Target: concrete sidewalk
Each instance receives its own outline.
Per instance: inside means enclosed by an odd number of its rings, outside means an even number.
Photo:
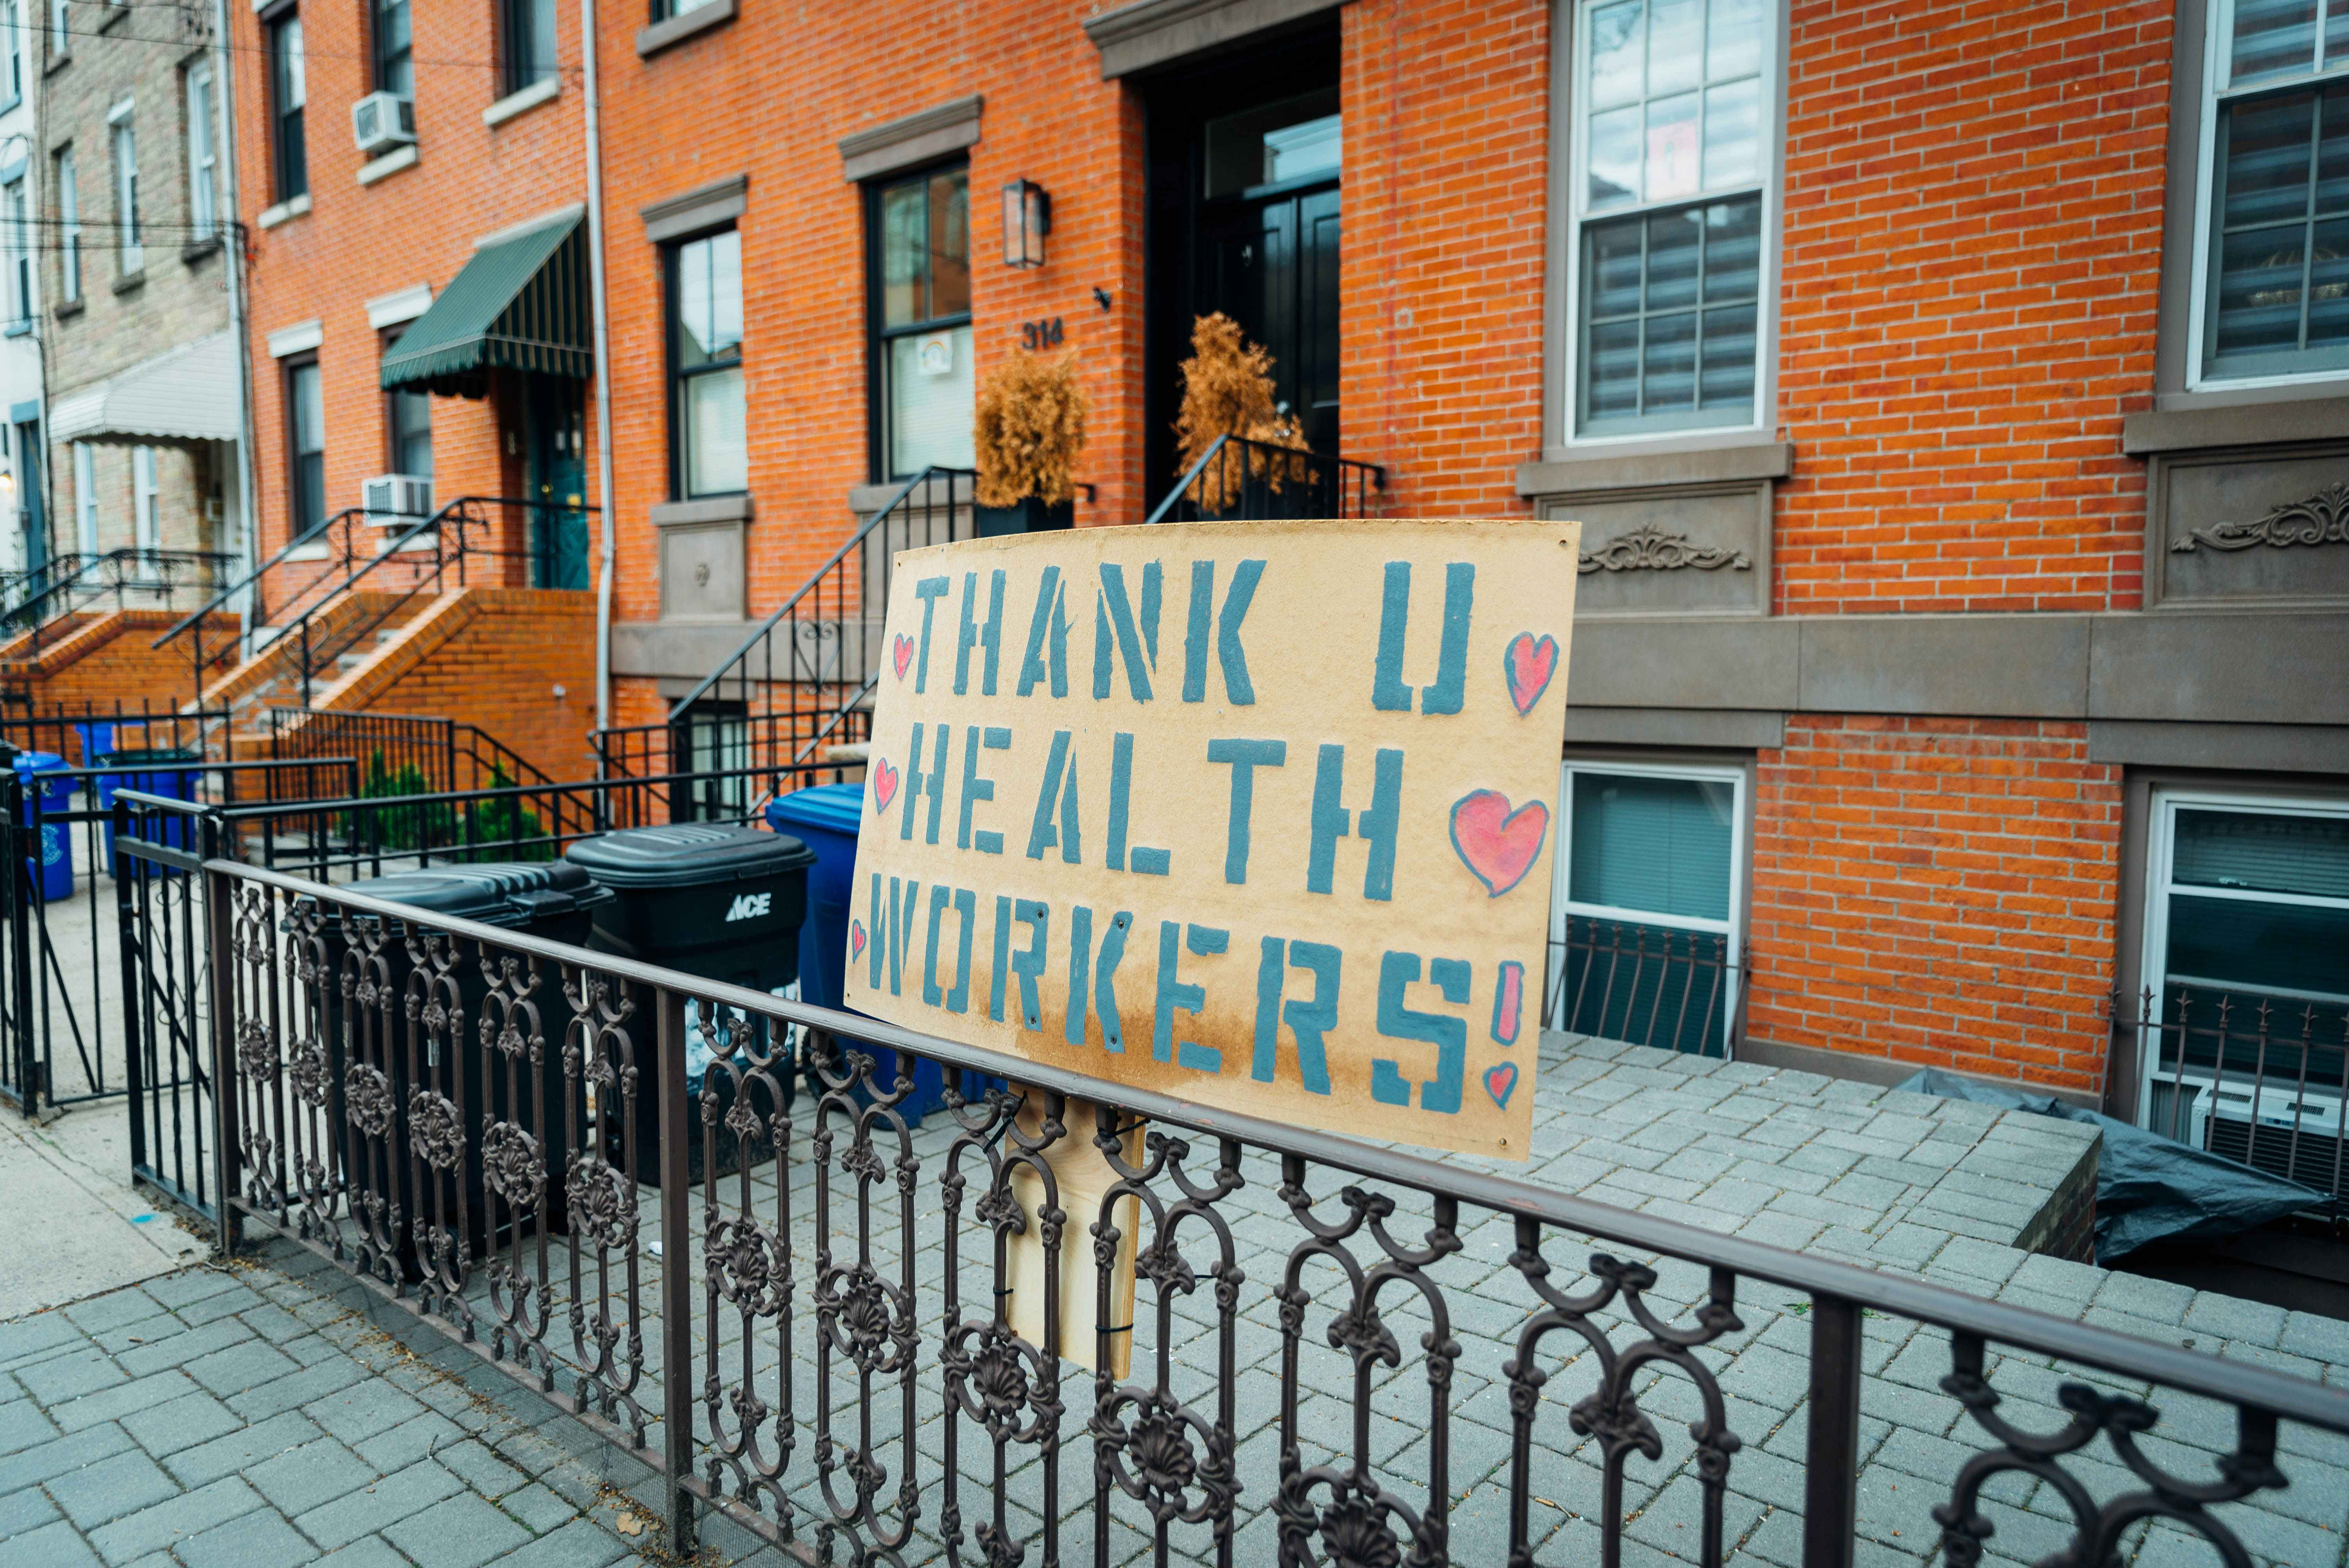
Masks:
[[[162,1568],[285,1568],[324,1561],[344,1568],[604,1568],[616,1563],[673,1563],[661,1553],[657,1479],[567,1418],[429,1332],[409,1331],[415,1347],[370,1319],[365,1290],[289,1247],[276,1247],[259,1264],[179,1270],[0,1326],[0,1568],[78,1568],[94,1563]],[[694,1563],[730,1563],[741,1554],[712,1544]]]
[[[119,1100],[78,1108],[29,1125],[12,1111],[0,1115],[0,1188],[7,1206],[0,1214],[0,1323],[185,1267],[206,1253],[209,1243],[182,1227],[174,1212],[154,1203],[123,1178],[129,1168],[128,1121]]]

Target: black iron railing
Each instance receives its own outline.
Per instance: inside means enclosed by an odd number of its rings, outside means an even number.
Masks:
[[[0,702],[0,740],[20,751],[53,752],[77,767],[91,765],[98,754],[126,748],[218,750],[217,761],[234,761],[233,740],[226,727],[231,715],[224,709],[185,708],[142,696],[135,705],[119,698],[109,704],[53,704],[45,708],[27,702]]]
[[[1374,496],[1384,490],[1385,471],[1377,465],[1226,435],[1215,440],[1145,520],[1146,525],[1170,521],[1361,519],[1370,516]]]
[[[42,630],[58,619],[78,613],[134,608],[177,609],[189,595],[213,589],[240,559],[233,553],[203,551],[122,548],[99,553],[60,556],[5,584],[5,610],[0,610],[0,631],[31,634],[21,645],[7,651],[14,659],[36,658],[46,641]]]
[[[364,758],[367,792],[422,794],[555,783],[544,771],[478,726],[443,717],[274,707],[268,710],[265,727],[272,756],[285,758],[348,754]]]
[[[933,467],[901,486],[708,676],[675,703],[660,723],[603,729],[595,738],[604,773],[612,779],[821,763],[831,748],[869,739],[869,700],[887,655],[881,642],[895,552],[971,537],[975,530],[974,471]]]
[[[688,1553],[701,1510],[721,1512],[807,1563],[1205,1560],[1343,1564],[1605,1561],[1668,1528],[1672,1555],[1714,1564],[1767,1527],[1777,1560],[1840,1568],[1887,1548],[1964,1563],[2012,1549],[2104,1564],[2154,1522],[2246,1563],[2270,1493],[2291,1488],[2290,1514],[2336,1520],[2349,1392],[2283,1372],[1609,1206],[1502,1174],[1266,1121],[217,860],[202,869],[211,931],[211,1055],[222,1250],[254,1222],[316,1253],[594,1428],[667,1480],[667,1553]],[[923,1059],[947,1074],[947,1114],[916,1130],[900,1113]],[[1935,1437],[1914,1456],[1877,1457],[1873,1400]],[[788,1081],[805,1071],[821,1092],[792,1101]],[[973,1094],[978,1074],[1019,1086]]]
[[[1744,1033],[1748,954],[1733,951],[1727,936],[1644,923],[1566,914],[1548,944],[1548,967],[1543,1016],[1551,1029],[1712,1057],[1733,1057]]]
[[[2272,995],[2209,984],[2173,983],[2158,995],[2148,987],[2134,999],[2114,996],[2116,1060],[2135,1063],[2138,1100],[2132,1118],[2151,1130],[2292,1181],[2325,1196],[2314,1214],[2338,1233],[2349,1218],[2344,1208],[2349,1183],[2349,999]]]
[[[310,706],[318,679],[345,655],[363,649],[376,634],[402,624],[424,603],[468,583],[469,562],[536,561],[536,544],[513,547],[518,531],[560,526],[598,509],[514,498],[463,496],[446,502],[424,518],[385,520],[360,508],[346,509],[293,542],[154,640],[158,650],[176,641],[185,646],[201,689],[204,671],[232,661],[246,634],[210,626],[210,619],[248,597],[253,654],[274,650],[284,665],[281,677],[304,707]]]

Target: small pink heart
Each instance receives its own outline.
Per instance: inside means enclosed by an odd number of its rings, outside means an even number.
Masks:
[[[1487,1069],[1483,1076],[1484,1085],[1497,1107],[1505,1109],[1517,1081],[1517,1069],[1515,1064],[1505,1062]]]
[[[1507,797],[1496,790],[1478,789],[1457,800],[1451,813],[1451,832],[1454,849],[1465,865],[1488,887],[1488,895],[1496,897],[1516,886],[1534,865],[1547,837],[1547,806],[1537,799],[1511,811]]]
[[[875,759],[873,769],[873,791],[877,811],[885,811],[898,790],[901,776],[899,771],[885,759]]]
[[[852,920],[850,931],[850,940],[853,958],[861,957],[867,942],[866,932],[860,920]]]
[[[915,649],[914,641],[905,634],[896,634],[894,638],[893,650],[893,660],[896,676],[902,680],[908,670]]]
[[[1512,699],[1520,716],[1529,713],[1541,698],[1555,673],[1559,650],[1554,638],[1545,634],[1537,641],[1530,633],[1519,633],[1505,649],[1505,673]]]

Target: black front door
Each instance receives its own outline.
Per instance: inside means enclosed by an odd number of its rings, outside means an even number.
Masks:
[[[16,497],[18,515],[23,532],[24,561],[27,572],[37,573],[45,569],[48,557],[42,478],[40,428],[37,421],[18,423],[15,428]]]
[[[529,526],[533,587],[584,590],[589,586],[588,532],[585,511],[585,477],[584,384],[564,377],[532,377],[527,387],[527,498],[534,502]]]
[[[1206,201],[1199,213],[1200,249],[1196,315],[1220,311],[1238,322],[1250,339],[1263,345],[1272,356],[1278,399],[1301,422],[1309,444],[1318,452],[1335,453],[1338,440],[1338,334],[1340,191],[1330,182],[1271,193],[1253,192]]]

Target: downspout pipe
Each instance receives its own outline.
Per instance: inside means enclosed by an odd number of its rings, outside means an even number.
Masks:
[[[598,483],[601,541],[596,603],[595,690],[595,725],[598,732],[609,728],[611,720],[611,649],[616,521],[613,470],[612,377],[605,263],[605,232],[601,157],[596,0],[580,0],[585,109],[585,143],[598,443]],[[605,769],[600,745],[596,763],[599,779]]]
[[[254,427],[252,370],[246,328],[245,229],[241,220],[232,59],[226,0],[214,0],[213,99],[222,186],[215,202],[215,216],[220,227],[233,356],[237,368],[239,428],[236,459],[241,560],[246,572],[259,560],[258,504],[254,471]],[[240,648],[250,636],[254,595],[249,592],[236,607],[240,619]],[[195,697],[201,707],[202,670],[198,670]],[[193,639],[202,647],[201,627]]]

